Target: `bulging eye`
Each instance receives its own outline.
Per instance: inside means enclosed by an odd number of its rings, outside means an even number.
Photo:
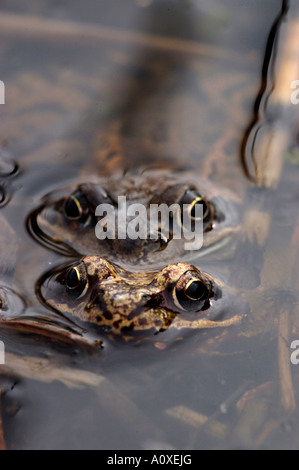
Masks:
[[[199,218],[203,218],[203,220],[207,219],[207,218],[209,214],[209,210],[207,202],[200,196],[199,196],[194,199],[193,200],[188,209],[188,212],[191,219],[195,220]],[[197,211],[198,206],[200,209],[201,207],[201,211]],[[202,215],[198,216],[198,212],[202,213]]]
[[[65,283],[68,293],[72,296],[76,297],[78,299],[84,296],[87,292],[89,285],[88,277],[87,274],[86,269],[83,263],[79,265],[71,268],[66,272]]]
[[[205,297],[207,293],[207,289],[205,285],[202,281],[194,279],[191,279],[187,284],[184,289],[184,293],[186,297],[187,298],[191,300],[198,301]]]
[[[173,290],[173,299],[176,306],[183,310],[191,311],[192,310],[197,311],[206,308],[209,304],[209,300],[213,295],[212,289],[211,282],[206,279],[200,278],[199,273],[190,271],[184,274],[179,280]]]
[[[66,200],[64,208],[64,212],[67,217],[72,220],[76,220],[80,218],[82,214],[82,207],[78,200],[75,196],[71,196]]]
[[[195,190],[190,190],[186,191],[182,198],[180,199],[179,204],[181,209],[180,214],[180,223],[184,226],[189,227],[193,229],[192,224],[198,220],[202,220],[203,221],[205,232],[212,228],[212,223],[215,218],[215,209],[214,204],[208,201]]]
[[[86,227],[89,225],[92,219],[92,215],[89,207],[88,202],[84,195],[77,191],[67,198],[64,203],[63,210],[64,216],[70,221],[74,221]]]

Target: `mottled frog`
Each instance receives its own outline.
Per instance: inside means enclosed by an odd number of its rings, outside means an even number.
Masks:
[[[185,172],[153,169],[133,173],[119,174],[109,178],[97,179],[45,196],[42,205],[28,217],[32,233],[41,241],[56,251],[72,250],[72,254],[83,256],[95,254],[112,260],[126,267],[131,266],[159,268],[169,263],[190,260],[213,251],[225,251],[220,249],[239,233],[239,199],[228,190],[215,186],[206,180]],[[120,233],[129,226],[129,213],[134,203],[146,207],[147,215],[153,206],[159,207],[163,204],[169,207],[174,204],[179,208],[180,220],[175,212],[170,212],[169,220],[158,219],[158,224],[154,230],[147,220],[141,219],[140,225],[145,224],[145,237],[132,239],[126,231],[124,236]],[[201,207],[201,230],[203,234],[203,244],[196,250],[186,245],[186,238],[184,229],[180,238],[174,237],[174,224],[178,222],[183,226],[187,220],[191,231],[197,221],[196,212],[197,207]],[[114,236],[105,236],[100,240],[96,235],[96,228],[104,219],[96,215],[96,210],[99,205],[107,205],[112,208],[115,216]],[[127,211],[125,217],[120,220],[119,198],[125,199]]]
[[[76,317],[82,321],[94,324],[107,334],[127,338],[140,336],[148,336],[172,328],[179,330],[224,327],[239,323],[242,316],[237,315],[224,319],[216,308],[211,308],[223,295],[222,290],[223,284],[190,264],[184,263],[171,264],[158,271],[148,271],[132,273],[117,265],[97,256],[86,256],[76,263],[66,267],[56,270],[44,278],[40,288],[41,297],[47,305],[64,314]]]

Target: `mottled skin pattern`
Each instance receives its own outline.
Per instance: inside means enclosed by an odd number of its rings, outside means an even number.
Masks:
[[[222,296],[221,283],[188,263],[178,263],[169,265],[159,271],[132,273],[97,256],[86,256],[78,263],[63,269],[51,275],[46,279],[41,287],[41,294],[47,305],[56,309],[65,314],[77,317],[81,320],[96,325],[107,334],[113,336],[120,336],[127,339],[138,336],[148,336],[167,329],[171,327],[179,330],[187,328],[192,329],[224,327],[239,323],[242,318],[237,315],[227,320],[219,321],[212,316],[211,302],[217,301]],[[200,299],[194,299],[186,296],[186,287],[194,281],[201,286]],[[74,275],[77,287],[73,288]],[[76,276],[81,277],[78,284]]]
[[[223,246],[239,233],[239,200],[230,191],[216,187],[208,181],[190,173],[156,169],[123,174],[116,174],[109,178],[98,179],[74,186],[52,194],[45,198],[43,204],[30,217],[29,221],[37,237],[54,250],[71,249],[81,256],[98,254],[126,266],[131,266],[159,268],[166,264],[181,261],[187,261]],[[157,240],[151,240],[149,233],[146,240],[119,239],[117,232],[115,239],[97,240],[95,233],[95,227],[100,218],[95,217],[95,209],[99,204],[106,203],[113,205],[118,217],[117,206],[118,196],[126,196],[128,206],[134,203],[143,204],[148,211],[150,204],[165,204],[170,205],[184,200],[185,195],[188,190],[194,191],[203,197],[208,207],[207,222],[204,226],[204,237],[203,246],[199,252],[185,250],[186,239],[172,239],[171,233],[167,240],[159,235]],[[88,207],[90,218],[86,221],[86,213],[83,220],[70,220],[65,212],[65,204],[72,195],[81,200]]]

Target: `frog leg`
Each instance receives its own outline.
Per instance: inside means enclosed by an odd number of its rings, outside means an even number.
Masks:
[[[234,325],[240,324],[244,318],[240,315],[236,315],[231,318],[227,320],[221,321],[212,321],[204,318],[196,320],[189,320],[181,319],[177,317],[173,323],[172,326],[178,329],[202,329],[207,328],[228,327]]]

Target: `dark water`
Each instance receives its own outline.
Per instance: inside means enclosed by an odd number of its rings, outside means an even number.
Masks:
[[[165,349],[163,344],[168,332],[157,336],[156,344],[137,344],[110,343],[103,337],[104,347],[94,354],[79,346],[62,346],[39,334],[29,336],[16,330],[0,329],[7,352],[33,359],[17,363],[9,355],[1,377],[3,429],[7,447],[21,449],[91,448],[110,449],[297,448],[299,436],[296,407],[298,378],[297,367],[290,364],[291,341],[298,338],[298,182],[298,111],[273,112],[271,97],[266,111],[262,106],[266,80],[271,90],[271,53],[281,7],[281,1],[222,2],[153,0],[148,6],[132,1],[69,2],[38,1],[22,2],[14,0],[1,3],[0,23],[11,22],[0,34],[1,79],[6,85],[6,104],[1,106],[0,138],[5,158],[0,170],[0,212],[10,224],[19,240],[18,256],[4,280],[10,285],[13,270],[13,287],[24,298],[25,310],[19,298],[19,315],[65,322],[44,308],[35,296],[36,281],[52,267],[68,260],[35,242],[26,229],[26,218],[46,194],[92,174],[104,175],[117,169],[159,164],[173,168],[186,167],[229,188],[241,197],[244,207],[239,222],[246,228],[236,251],[224,260],[203,258],[195,264],[235,289],[225,308],[239,314],[240,299],[246,300],[247,317],[244,325],[212,334],[199,330],[171,340]],[[258,188],[247,177],[253,175],[251,152],[260,153],[259,141],[250,149],[251,137],[257,127],[286,136],[281,116],[287,116],[289,124],[283,162],[276,187]],[[114,136],[116,150],[109,154],[102,151],[108,136]],[[9,159],[18,163],[18,169],[9,167]],[[284,335],[285,350],[278,339]]]

